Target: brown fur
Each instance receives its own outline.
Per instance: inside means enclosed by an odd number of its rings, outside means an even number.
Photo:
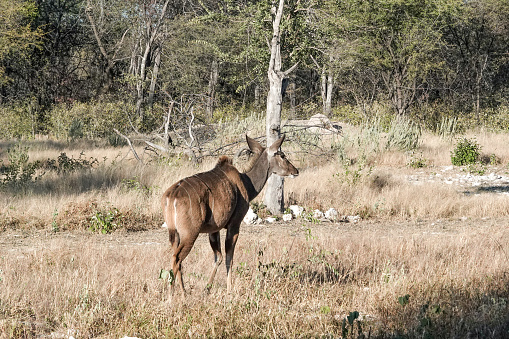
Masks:
[[[213,169],[180,180],[167,189],[162,198],[162,205],[164,218],[169,230],[169,236],[172,249],[171,266],[176,278],[176,282],[184,292],[181,271],[181,263],[189,253],[200,232],[209,234],[209,240],[215,256],[215,264],[206,288],[210,288],[218,267],[222,260],[219,230],[227,228],[225,247],[226,254],[227,282],[227,291],[230,292],[231,286],[230,268],[241,222],[248,210],[250,201],[260,192],[269,176],[273,173],[277,173],[281,175],[295,175],[299,173],[292,164],[284,158],[284,154],[277,151],[284,140],[284,136],[267,149],[263,148],[258,142],[247,137],[247,141],[250,148],[256,155],[248,171],[241,173],[232,165],[232,159],[226,156],[221,156]]]

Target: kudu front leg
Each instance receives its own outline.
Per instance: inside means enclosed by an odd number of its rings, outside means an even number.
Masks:
[[[235,247],[239,233],[238,228],[232,231],[231,232],[229,228],[226,235],[225,249],[226,255],[226,260],[227,282],[227,294],[229,294],[231,290],[232,286],[231,267],[233,259]]]
[[[205,292],[209,292],[212,286],[213,281],[215,277],[217,270],[219,266],[222,262],[222,255],[220,245],[220,235],[219,231],[214,233],[210,233],[209,236],[209,241],[211,246],[214,253],[214,262],[212,272],[205,289]]]

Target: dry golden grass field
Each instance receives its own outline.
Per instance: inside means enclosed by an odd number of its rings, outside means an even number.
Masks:
[[[234,259],[233,293],[226,295],[226,272],[222,264],[209,295],[203,293],[212,265],[213,256],[206,235],[200,236],[183,266],[189,294],[168,300],[166,283],[159,274],[169,266],[168,233],[162,226],[159,199],[163,191],[177,179],[211,168],[215,161],[212,157],[195,166],[181,156],[156,160],[139,148],[145,164],[136,163],[127,147],[117,148],[89,143],[26,142],[28,159],[21,168],[38,159],[42,163],[29,179],[4,177],[15,170],[8,164],[25,151],[14,143],[0,143],[4,175],[0,200],[0,338],[121,338],[126,336],[144,338],[248,337],[289,338],[509,338],[509,194],[509,135],[479,131],[465,136],[478,141],[487,160],[468,167],[451,166],[451,152],[456,141],[424,133],[418,147],[412,153],[380,146],[384,139],[363,141],[352,136],[364,133],[352,127],[338,140],[322,141],[320,155],[302,151],[296,134],[282,147],[301,173],[297,178],[285,180],[286,203],[304,206],[306,216],[285,222],[242,225]],[[333,206],[341,216],[360,216],[359,222],[317,220],[309,214],[315,209],[327,210]],[[262,200],[257,197],[254,207],[259,207]]]

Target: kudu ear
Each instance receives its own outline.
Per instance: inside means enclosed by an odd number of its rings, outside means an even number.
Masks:
[[[264,149],[262,145],[257,141],[251,138],[246,135],[246,141],[250,150],[254,153],[258,153],[256,154],[262,153]]]
[[[283,136],[279,139],[274,142],[268,149],[268,153],[269,152],[273,154],[277,152],[281,146],[285,138],[285,134],[283,134]]]

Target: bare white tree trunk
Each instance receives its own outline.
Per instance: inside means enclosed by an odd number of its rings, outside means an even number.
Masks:
[[[284,0],[279,0],[279,5],[277,9],[273,8],[274,17],[273,24],[273,34],[271,42],[271,55],[268,72],[269,86],[269,90],[267,98],[267,105],[266,128],[267,147],[273,144],[276,140],[280,138],[282,101],[282,84],[285,77],[296,68],[297,63],[288,70],[284,72],[281,71],[280,36],[280,24],[282,16],[284,4]],[[275,175],[269,177],[266,186],[266,190],[264,198],[264,203],[271,214],[279,214],[283,211],[284,205],[284,201],[283,186],[284,182],[282,177]]]
[[[332,97],[334,84],[333,73],[324,66],[322,70],[321,79],[321,90],[323,110],[323,114],[330,117],[332,110]]]

